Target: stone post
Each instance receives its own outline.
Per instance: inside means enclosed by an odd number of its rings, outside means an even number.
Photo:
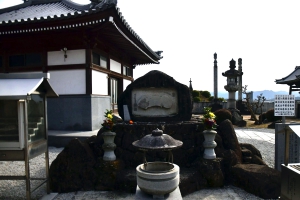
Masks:
[[[218,72],[217,59],[217,55],[218,54],[214,53],[214,98],[215,100],[218,99],[218,78],[217,74]]]
[[[242,75],[238,77],[239,79],[238,86],[239,84],[238,95],[238,101],[242,101]],[[239,67],[238,65],[238,70],[241,74],[242,72],[242,59],[240,58],[239,57],[238,62]]]
[[[190,81],[189,89],[191,93],[193,90],[191,78],[190,79],[189,83]]]

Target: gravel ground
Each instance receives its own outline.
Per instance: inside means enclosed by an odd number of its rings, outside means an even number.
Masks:
[[[222,199],[261,199],[241,189],[233,186],[225,186],[224,188],[204,189],[184,197],[183,200],[202,199],[215,199],[214,196],[222,197]],[[91,199],[134,199],[134,195],[125,193],[113,192],[79,191],[76,192],[60,194],[55,198],[56,200]],[[25,181],[21,180],[16,181],[6,180],[0,180],[0,200],[20,200],[26,199],[25,185]],[[274,151],[269,151],[274,149],[274,144],[260,140],[239,137],[239,143],[248,143],[252,144],[260,150],[264,160],[270,167],[274,167]],[[2,161],[0,164],[0,175],[24,175],[25,173],[24,162],[18,161],[10,162],[12,161]],[[30,171],[31,177],[45,177],[45,165],[44,154],[30,160]],[[41,199],[46,193],[46,187],[45,184],[34,192],[31,197],[35,200]],[[61,148],[49,147],[49,160],[50,164],[63,149]],[[246,129],[236,128],[236,130],[241,130],[245,132],[251,131],[263,132],[267,134],[274,134],[274,129]],[[31,181],[31,187],[35,187],[41,181]]]
[[[242,143],[247,143],[251,144],[257,148],[261,153],[263,159],[269,167],[274,168],[275,162],[275,141],[269,142],[255,139],[251,139],[238,137],[239,142]],[[261,133],[259,132],[266,133],[263,135],[269,135],[269,134],[273,135],[275,134],[275,130],[273,129],[247,129],[237,128],[234,130],[241,130],[245,132],[251,131],[252,132]]]
[[[0,180],[0,200],[20,200],[26,199],[26,195],[25,180]],[[25,176],[25,162],[21,161],[0,161],[0,175],[16,175]],[[45,154],[41,154],[41,155],[34,158],[30,160],[30,176],[33,178],[42,178],[46,177],[45,166]],[[32,193],[31,198],[35,200],[41,199],[46,193],[46,184],[43,184],[42,186]],[[61,148],[49,147],[49,163],[51,164],[52,162],[63,149]],[[34,188],[43,181],[37,180],[31,180],[31,188]]]

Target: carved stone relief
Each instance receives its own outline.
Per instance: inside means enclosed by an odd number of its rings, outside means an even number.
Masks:
[[[151,117],[160,116],[158,117],[176,115],[178,112],[178,97],[177,92],[175,89],[171,88],[141,88],[139,89],[134,89],[132,92],[132,109],[133,107],[132,114],[135,116],[146,116]]]

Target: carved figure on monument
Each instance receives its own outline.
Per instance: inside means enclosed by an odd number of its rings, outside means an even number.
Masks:
[[[148,108],[157,107],[168,109],[170,109],[175,101],[170,94],[166,93],[164,93],[160,95],[145,95],[141,96],[141,97],[138,101],[138,107],[143,109],[147,110]],[[135,94],[134,94],[135,96],[137,95]]]
[[[141,89],[135,89],[132,91],[133,97],[132,102],[136,102],[133,106],[134,108],[132,112],[133,115],[138,116],[153,116],[151,117],[158,116],[170,116],[174,115],[178,113],[178,106],[177,93],[175,89],[163,88],[143,88]],[[135,109],[135,104],[137,104],[137,109]]]

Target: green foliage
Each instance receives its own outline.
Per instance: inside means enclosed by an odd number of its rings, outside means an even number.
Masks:
[[[225,99],[223,97],[219,97],[218,100],[220,102],[225,102]]]
[[[209,101],[213,101],[214,97],[212,96],[211,95],[208,99]]]
[[[214,112],[214,113],[216,117],[216,122],[219,126],[220,124],[220,123],[227,119],[229,119],[231,122],[232,118],[232,115],[230,111],[226,109],[220,109]]]
[[[201,102],[201,101],[200,97],[193,97],[193,102],[197,103]]]
[[[194,90],[192,92],[192,96],[193,98],[198,97],[200,97],[200,91]]]
[[[281,117],[279,116],[274,116],[274,109],[269,109],[266,113],[266,117],[269,123],[270,122],[274,122],[281,119]]]
[[[208,99],[211,95],[209,91],[200,91],[200,94],[204,97]]]

